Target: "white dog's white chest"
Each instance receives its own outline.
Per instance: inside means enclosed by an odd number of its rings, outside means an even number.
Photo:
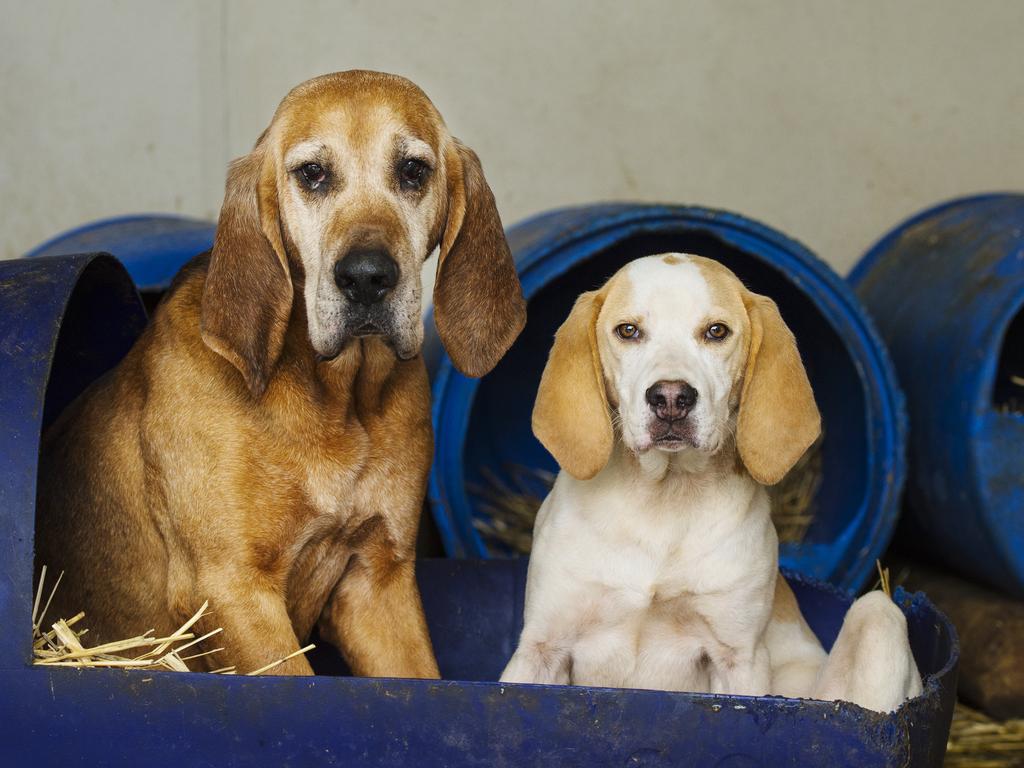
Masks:
[[[712,598],[697,591],[697,585],[689,570],[676,564],[667,569],[650,569],[653,562],[631,548],[617,553],[608,552],[607,568],[601,577],[595,573],[581,583],[576,599],[584,615],[570,649],[572,683],[589,685],[695,691],[709,690],[710,659],[721,657],[726,650],[715,629],[716,613],[730,601],[728,595],[719,593]]]
[[[527,600],[527,621],[563,625],[564,649],[571,660],[571,682],[578,684],[694,691],[709,691],[716,664],[729,658],[734,636],[757,636],[765,625],[770,605],[751,594],[772,586],[759,584],[750,573],[774,573],[775,542],[760,520],[768,514],[737,517],[736,501],[713,492],[680,508],[670,496],[662,508],[605,488],[599,500],[575,488],[571,505],[556,487],[538,520]]]

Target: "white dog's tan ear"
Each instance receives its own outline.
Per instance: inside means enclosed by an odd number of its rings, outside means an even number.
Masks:
[[[281,351],[292,305],[293,289],[281,234],[274,165],[266,148],[266,132],[250,154],[234,161],[230,167],[201,304],[200,325],[203,342],[238,369],[253,395],[260,396],[265,389]]]
[[[479,159],[474,152],[454,139],[445,154],[449,196],[448,215],[441,241],[433,299],[435,320],[440,338],[455,366],[466,375],[478,377],[487,373],[496,365],[518,336],[526,322],[525,302],[492,192],[484,177]]]
[[[751,337],[738,415],[737,440],[740,457],[753,478],[762,484],[771,485],[781,480],[819,435],[821,426],[818,408],[792,332],[785,324],[774,301],[763,296],[748,293],[744,299],[750,322]]]
[[[602,367],[596,340],[596,322],[603,300],[601,292],[588,292],[578,298],[568,318],[558,330],[540,384],[532,416],[532,426],[535,435],[565,471],[582,481],[593,477],[607,464],[613,445],[613,432]]]

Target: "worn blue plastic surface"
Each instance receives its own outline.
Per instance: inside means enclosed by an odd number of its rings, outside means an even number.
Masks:
[[[139,289],[146,292],[158,292],[165,289],[181,266],[194,256],[212,248],[215,224],[199,219],[163,214],[141,214],[99,220],[67,231],[48,240],[27,253],[26,257],[63,255],[100,251],[114,254],[125,266]]]
[[[908,616],[912,646],[926,681],[924,693],[892,715],[878,715],[841,703],[551,686],[504,686],[493,682],[511,653],[521,627],[526,561],[421,561],[418,572],[428,622],[445,682],[382,679],[246,677],[108,670],[30,668],[32,543],[39,435],[69,400],[123,356],[143,326],[144,314],[128,275],[111,257],[95,255],[0,262],[0,531],[0,698],[0,765],[169,766],[327,765],[440,766],[688,766],[695,765],[838,766],[940,766],[953,705],[958,652],[954,628],[920,595],[897,595]],[[838,630],[849,598],[791,575],[795,593],[814,630],[828,645]]]
[[[818,766],[940,766],[955,697],[955,643],[949,626],[921,596],[904,597],[919,664],[929,676],[924,694],[891,715],[872,714],[853,705],[774,698],[728,697],[648,691],[552,686],[501,685],[493,682],[508,657],[522,618],[518,600],[525,586],[525,561],[421,561],[420,584],[444,682],[343,678],[226,677],[200,674],[0,667],[0,712],[7,734],[0,750],[14,765],[341,766],[558,766]],[[794,581],[795,592],[818,631],[830,637],[840,622],[847,600],[833,592]],[[30,623],[27,597],[16,614],[24,627]]]
[[[844,281],[800,244],[763,225],[734,214],[700,208],[612,204],[552,211],[512,227],[508,233],[528,305],[528,324],[515,345],[491,374],[479,381],[466,378],[453,369],[429,321],[426,351],[433,376],[433,414],[436,448],[429,489],[430,502],[448,554],[463,558],[503,553],[490,552],[471,523],[479,502],[466,487],[485,484],[481,471],[486,468],[508,481],[511,465],[556,469],[556,464],[530,432],[530,414],[539,380],[553,337],[580,292],[598,287],[625,262],[642,255],[667,251],[691,252],[716,258],[734,270],[752,290],[773,296],[796,334],[824,419],[823,478],[813,505],[814,521],[801,545],[783,545],[782,564],[851,591],[863,586],[891,537],[904,476],[905,417],[901,395],[884,347],[861,305]]]
[[[41,428],[59,413],[87,384],[121,360],[145,325],[145,315],[135,289],[122,266],[109,256],[0,261],[0,522],[0,622],[8,617],[7,609],[19,603],[31,586],[32,535],[36,494],[36,462]],[[0,634],[0,656],[10,654],[12,659],[30,659],[26,637],[16,631]],[[51,371],[54,382],[47,391]]]
[[[1014,375],[1024,377],[1024,195],[1000,194],[958,199],[927,210],[896,227],[867,253],[849,278],[874,317],[890,350],[902,385],[907,394],[911,428],[908,498],[916,530],[940,558],[1001,589],[1024,598],[1024,386],[1009,379]]]

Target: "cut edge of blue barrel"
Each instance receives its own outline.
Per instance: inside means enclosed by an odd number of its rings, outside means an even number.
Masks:
[[[120,260],[140,290],[144,292],[156,292],[166,289],[177,272],[188,260],[212,247],[216,225],[206,220],[175,214],[153,213],[140,213],[100,219],[65,231],[48,239],[23,255],[28,258],[99,252],[110,252]]]
[[[974,416],[969,418],[971,441],[963,447],[964,465],[971,467],[973,481],[966,489],[968,496],[959,507],[974,509],[986,525],[981,527],[972,526],[973,535],[982,537],[987,543],[987,552],[978,552],[977,543],[965,544],[967,538],[957,535],[956,525],[964,525],[957,516],[949,533],[931,526],[933,514],[940,526],[949,519],[948,503],[928,506],[933,499],[932,483],[919,475],[924,468],[911,463],[909,471],[918,473],[917,477],[911,474],[908,492],[911,521],[924,535],[933,554],[953,561],[958,569],[1001,590],[1024,596],[1024,555],[1013,546],[1019,546],[1020,537],[999,536],[999,530],[1014,514],[1006,515],[1001,507],[993,506],[992,486],[983,467],[986,459],[983,442],[974,442],[979,424],[993,417],[991,399],[999,362],[998,355],[985,357],[976,367],[969,367],[972,387],[967,396]],[[1024,191],[998,191],[961,196],[927,207],[895,225],[868,250],[850,273],[848,280],[859,293],[867,288],[873,271],[900,240],[919,225],[941,220],[947,214],[971,214],[973,209],[994,206],[1000,215],[1003,204],[1024,210]],[[1024,309],[1024,294],[1004,296],[1004,300],[986,319],[1002,339],[1014,317]],[[869,311],[878,311],[866,297],[865,302]],[[880,327],[885,328],[884,318],[880,318]],[[1006,261],[1007,253],[997,263]]]
[[[869,550],[879,557],[891,538],[899,510],[906,471],[907,416],[904,397],[882,338],[848,283],[803,244],[777,230],[739,214],[696,206],[624,203],[620,202],[559,208],[532,216],[508,229],[507,233],[526,301],[548,281],[574,266],[566,261],[544,265],[546,255],[592,239],[591,255],[643,232],[653,230],[658,223],[674,223],[705,232],[742,251],[755,253],[750,244],[766,245],[783,259],[773,265],[790,282],[800,287],[810,280],[822,281],[829,290],[813,301],[836,330],[838,317],[845,315],[857,332],[861,359],[871,362],[871,370],[858,370],[865,392],[874,392],[879,402],[870,415],[869,434],[879,437],[885,465],[868,464],[871,472],[883,475],[868,482],[873,491],[864,502],[867,509],[876,508],[867,537]],[[436,444],[427,497],[447,555],[455,557],[487,557],[491,554],[470,520],[472,507],[463,483],[447,475],[460,460],[477,382],[457,372],[434,332],[431,308],[424,351],[432,378],[432,414]],[[846,574],[836,580],[837,563],[819,564],[819,574],[851,594],[861,588],[875,569],[874,558],[861,558],[847,566]],[[447,406],[453,401],[465,403],[453,413]],[[554,220],[562,223],[553,233],[547,225]],[[456,447],[444,435],[460,435]]]
[[[76,295],[93,290],[104,298],[99,306],[110,322],[82,323],[77,332],[97,336],[99,353],[75,360],[67,388],[59,394],[65,405],[82,383],[110,368],[126,354],[146,323],[145,311],[131,279],[117,259],[104,253],[32,259],[17,259],[0,262],[0,323],[6,331],[0,338],[0,364],[6,381],[18,381],[18,387],[0,386],[0,529],[5,531],[0,548],[0,563],[27,563],[24,569],[2,568],[0,579],[0,622],[9,627],[22,626],[31,609],[34,508],[36,502],[37,460],[25,461],[24,455],[38,456],[40,438],[48,412],[48,386],[59,351],[60,330]],[[25,634],[15,631],[0,634],[0,656],[30,660],[31,648],[24,644]],[[42,349],[25,349],[26,339],[46,338]]]

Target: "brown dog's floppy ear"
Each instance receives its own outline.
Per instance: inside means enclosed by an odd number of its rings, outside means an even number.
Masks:
[[[744,299],[750,322],[751,337],[738,414],[737,441],[740,457],[752,477],[761,484],[772,485],[781,480],[819,435],[821,426],[818,408],[792,332],[785,324],[774,301],[766,297],[748,293]]]
[[[585,480],[593,477],[607,464],[613,445],[613,432],[602,367],[596,340],[596,322],[603,300],[601,292],[587,292],[578,298],[568,318],[559,329],[542,376],[532,416],[533,432],[563,469],[578,479]]]
[[[252,153],[233,162],[229,169],[224,201],[220,214],[202,299],[200,323],[203,342],[239,370],[252,394],[258,397],[264,392],[282,348],[292,304],[293,289],[281,235],[274,166],[266,150],[265,133],[257,143]]]
[[[449,200],[447,221],[441,240],[433,299],[435,320],[440,337],[455,366],[468,376],[479,377],[490,371],[513,343],[525,325],[526,313],[521,288],[492,193],[483,175],[479,159],[473,151],[453,139],[446,153],[446,166]]]

